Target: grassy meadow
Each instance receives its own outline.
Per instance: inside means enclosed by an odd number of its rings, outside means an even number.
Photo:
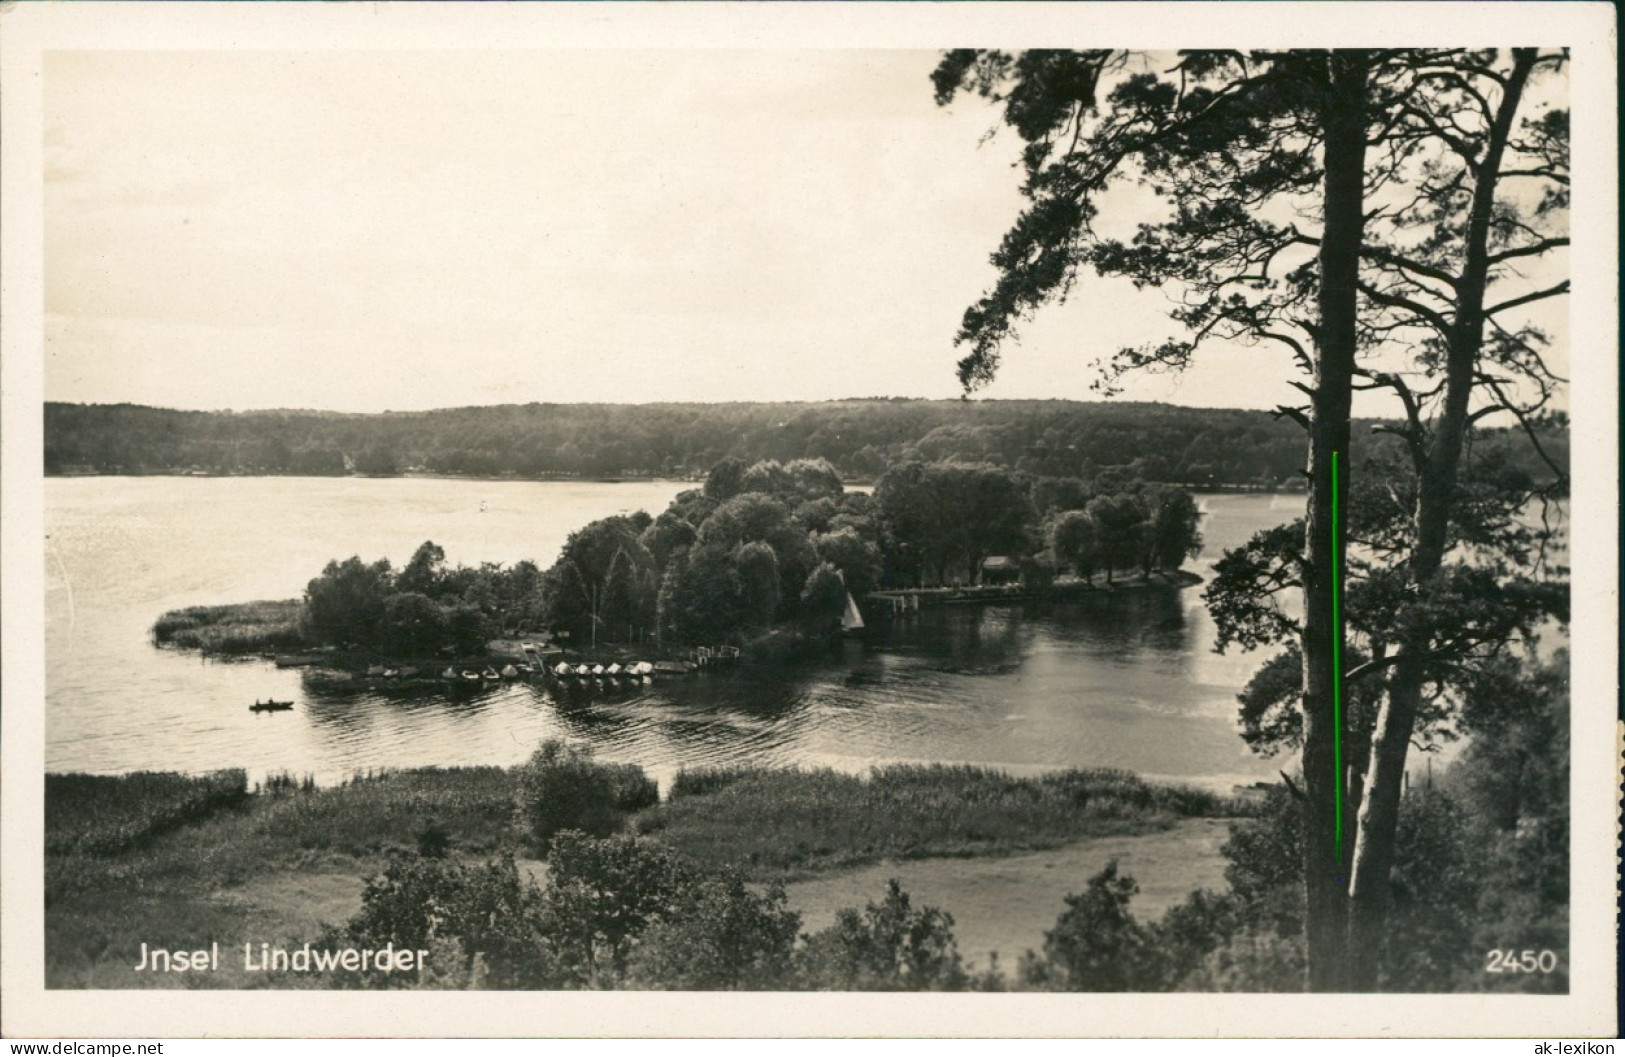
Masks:
[[[506,852],[522,860],[539,855],[516,807],[520,770],[484,767],[395,771],[358,777],[331,789],[284,777],[250,789],[241,770],[204,775],[46,775],[46,985],[66,988],[313,986],[312,979],[254,974],[156,974],[132,972],[143,944],[193,950],[217,941],[227,953],[249,941],[298,943],[316,939],[323,924],[340,924],[359,904],[362,880],[381,871],[395,853],[415,854],[430,841],[468,863]],[[860,866],[933,857],[995,856],[1060,846],[1089,838],[1163,832],[1185,818],[1238,814],[1240,806],[1200,791],[1153,785],[1120,771],[1075,771],[1022,779],[973,766],[894,766],[861,777],[820,770],[705,770],[680,773],[665,802],[634,812],[627,828],[703,866],[739,864],[751,879],[832,876]]]

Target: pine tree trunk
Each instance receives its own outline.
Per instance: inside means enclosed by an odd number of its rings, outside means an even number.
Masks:
[[[1345,516],[1348,478],[1346,474],[1356,336],[1357,278],[1364,223],[1363,205],[1366,55],[1344,51],[1326,57],[1322,104],[1325,224],[1319,253],[1320,279],[1315,391],[1310,413],[1309,492],[1306,523],[1303,640],[1303,704],[1305,811],[1304,871],[1307,901],[1307,935],[1310,990],[1325,992],[1347,988],[1346,850],[1339,838],[1338,808],[1342,783],[1334,698],[1334,658],[1341,647],[1332,594],[1342,572],[1337,561],[1343,526],[1333,522],[1333,510]],[[1334,486],[1332,466],[1335,451],[1341,471]]]
[[[1421,596],[1440,569],[1448,546],[1449,522],[1469,420],[1469,408],[1483,338],[1485,297],[1489,270],[1488,236],[1498,178],[1506,144],[1536,52],[1519,48],[1475,176],[1472,208],[1464,241],[1465,260],[1457,290],[1457,309],[1448,340],[1445,404],[1420,478],[1415,516],[1416,540],[1409,573]],[[1426,681],[1428,641],[1400,641],[1374,736],[1351,873],[1351,986],[1370,991],[1378,985],[1391,896],[1391,873],[1408,750]]]

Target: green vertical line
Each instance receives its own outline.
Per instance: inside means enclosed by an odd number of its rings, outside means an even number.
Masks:
[[[1340,521],[1338,452],[1333,451],[1331,458],[1332,484],[1332,569],[1333,647],[1332,658],[1333,680],[1332,685],[1335,782],[1334,787],[1334,802],[1335,808],[1334,839],[1337,864],[1340,871],[1343,863],[1343,808],[1344,782],[1342,756],[1342,662],[1343,632],[1341,614],[1341,579]]]

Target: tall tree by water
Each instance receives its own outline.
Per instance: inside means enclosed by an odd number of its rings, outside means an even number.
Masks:
[[[547,618],[555,627],[568,632],[575,644],[594,644],[601,638],[635,637],[637,629],[653,627],[654,619],[652,592],[639,592],[636,587],[643,574],[651,574],[655,561],[641,541],[642,534],[652,526],[647,514],[617,516],[596,521],[569,536],[555,564],[545,573],[545,595],[548,606]]]
[[[890,467],[877,484],[875,498],[895,544],[895,563],[921,577],[929,574],[944,585],[956,577],[974,583],[986,558],[995,555],[1021,555],[1029,549],[1028,532],[1035,518],[1027,488],[1015,475],[998,467],[949,463],[920,463],[911,461]]]
[[[971,347],[959,370],[967,390],[990,380],[1019,319],[1069,292],[1080,268],[1185,291],[1172,315],[1190,338],[1122,351],[1104,368],[1104,389],[1129,370],[1182,369],[1203,342],[1273,343],[1288,349],[1308,380],[1293,382],[1309,402],[1278,411],[1306,427],[1310,489],[1304,523],[1277,541],[1291,569],[1275,586],[1301,588],[1304,614],[1298,625],[1306,832],[1304,851],[1311,989],[1367,987],[1374,982],[1387,902],[1398,784],[1415,715],[1406,715],[1417,684],[1395,660],[1365,784],[1337,769],[1340,641],[1333,599],[1348,538],[1350,415],[1355,387],[1393,389],[1406,407],[1405,435],[1423,483],[1411,512],[1413,547],[1396,564],[1417,588],[1429,587],[1444,541],[1466,428],[1478,415],[1510,410],[1529,430],[1551,389],[1535,330],[1510,327],[1494,318],[1567,291],[1566,281],[1513,294],[1486,308],[1484,292],[1500,277],[1567,244],[1560,227],[1567,199],[1566,116],[1556,110],[1510,133],[1531,73],[1561,67],[1562,55],[1409,49],[1377,52],[1186,53],[1154,73],[1151,58],[1115,51],[949,51],[932,77],[941,104],[967,89],[1004,105],[1004,120],[1023,137],[1026,207],[992,258],[1000,273],[993,289],[967,311],[959,339]],[[1145,185],[1168,206],[1128,243],[1097,237],[1092,226],[1107,188],[1126,181]],[[1495,195],[1503,177],[1548,183],[1521,211]],[[1377,366],[1386,355],[1424,383],[1417,389]],[[1358,815],[1348,791],[1372,788]],[[1432,328],[1438,340],[1412,344],[1417,328]],[[1519,400],[1517,383],[1533,381],[1537,397]],[[1357,907],[1350,958],[1350,878]]]
[[[386,602],[394,590],[394,573],[387,559],[369,564],[354,556],[342,562],[330,561],[320,577],[309,581],[305,596],[305,613],[312,638],[326,643],[373,645],[383,624]]]
[[[1406,618],[1459,581],[1463,564],[1450,561],[1451,536],[1460,518],[1459,486],[1475,421],[1510,415],[1539,451],[1534,423],[1550,405],[1560,380],[1546,363],[1547,334],[1518,315],[1529,306],[1566,294],[1570,283],[1553,258],[1567,248],[1568,116],[1566,108],[1529,100],[1531,86],[1564,67],[1565,54],[1521,47],[1506,54],[1493,51],[1408,54],[1401,57],[1410,90],[1395,112],[1391,150],[1417,155],[1405,184],[1417,188],[1414,201],[1378,213],[1361,258],[1364,343],[1383,353],[1397,344],[1421,348],[1403,370],[1362,369],[1363,386],[1394,391],[1406,411],[1402,435],[1416,484],[1408,512],[1404,558],[1377,575],[1396,577],[1422,601],[1400,607],[1383,707],[1377,719],[1352,863],[1352,983],[1359,988],[1376,982],[1392,895],[1389,881],[1406,759],[1427,688],[1439,680],[1437,645],[1424,620]],[[1564,470],[1547,459],[1560,490]]]

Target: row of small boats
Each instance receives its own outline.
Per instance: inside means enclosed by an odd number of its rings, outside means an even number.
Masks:
[[[529,664],[508,664],[500,668],[491,667],[460,669],[449,666],[439,673],[440,678],[447,681],[479,683],[513,679],[534,673],[535,669]],[[365,678],[395,680],[410,680],[427,677],[432,670],[425,671],[413,666],[398,668],[374,665],[367,668],[364,673]]]
[[[488,667],[481,669],[459,669],[449,666],[440,673],[440,678],[449,682],[469,684],[479,684],[497,682],[506,679],[514,679],[534,673],[530,665],[520,665],[508,664],[499,669]]]
[[[438,679],[449,684],[475,687],[510,680],[538,677],[550,677],[560,679],[650,679],[656,676],[685,675],[697,670],[694,663],[682,661],[635,661],[585,664],[562,661],[552,666],[518,662],[495,666],[467,667],[449,666],[438,672]],[[433,670],[409,666],[397,668],[373,664],[361,676],[366,679],[405,682],[437,678]]]
[[[552,668],[552,674],[557,677],[564,678],[573,676],[579,678],[591,677],[644,676],[653,675],[656,671],[655,665],[650,662],[637,662],[633,661],[624,666],[618,663],[588,665],[584,664],[572,665],[567,662],[561,662]]]

